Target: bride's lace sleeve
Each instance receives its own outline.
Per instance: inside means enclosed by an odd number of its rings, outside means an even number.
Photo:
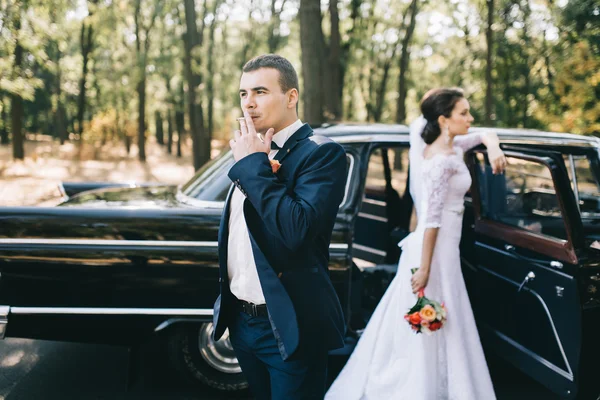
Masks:
[[[482,143],[483,133],[479,132],[477,133],[473,133],[459,136],[455,136],[454,141],[454,146],[459,147],[464,152]]]
[[[425,218],[425,228],[437,228],[441,227],[442,215],[444,205],[447,195],[449,187],[449,180],[456,171],[453,156],[448,156],[440,155],[429,161],[423,166],[424,170],[423,175],[424,180],[423,184],[426,186],[427,202],[427,210]]]

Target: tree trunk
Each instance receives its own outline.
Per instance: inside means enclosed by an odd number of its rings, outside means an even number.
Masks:
[[[13,159],[24,159],[24,140],[22,127],[23,119],[23,100],[20,94],[14,93],[11,96],[11,126],[12,132],[13,154]],[[21,66],[22,68],[23,55],[24,51],[18,39],[17,40],[14,52],[13,77],[17,77],[22,75]],[[18,10],[15,14],[15,20],[14,24],[17,35],[21,28],[21,10]]]
[[[300,27],[301,51],[303,86],[303,96],[304,120],[314,126],[320,125],[325,121],[324,116],[324,104],[323,97],[324,81],[323,77],[324,43],[324,39],[321,24],[320,0],[301,0],[299,12],[300,16]]]
[[[60,100],[58,106],[58,111],[56,116],[57,120],[57,127],[60,143],[61,145],[68,140],[68,133],[66,125],[66,111],[64,106]]]
[[[195,72],[192,66],[192,57],[197,55],[195,49],[201,47],[202,43],[202,34],[203,30],[198,31],[196,23],[196,13],[194,0],[184,0],[186,25],[186,32],[184,36],[185,50],[185,73],[188,86],[188,110],[192,140],[194,168],[197,170],[210,159],[210,140],[204,129],[204,120],[201,96],[197,96],[196,92],[202,81],[202,77],[199,73]],[[200,60],[196,59],[196,63],[200,64]],[[206,10],[206,0],[205,2],[204,10]]]
[[[161,115],[159,111],[155,111],[155,115],[156,135],[157,144],[164,145],[164,137],[163,120]]]
[[[522,118],[521,122],[523,128],[528,128],[529,101],[528,96],[531,90],[531,82],[530,63],[528,50],[532,45],[531,40],[528,35],[529,21],[531,14],[531,10],[529,4],[529,0],[525,0],[523,8],[523,41],[524,45],[522,49],[525,66],[523,74],[525,79],[524,86],[522,90],[523,97],[522,106]]]
[[[182,143],[184,136],[185,129],[184,122],[185,116],[184,112],[178,110],[177,112],[176,110],[175,117],[176,127],[178,135],[177,146],[177,157],[180,158],[182,157]]]
[[[486,40],[487,46],[486,73],[486,87],[485,110],[485,124],[490,127],[492,123],[493,91],[492,71],[493,67],[492,63],[493,45],[493,31],[494,9],[494,0],[486,0],[488,13],[487,17]]]
[[[329,0],[329,9],[331,25],[331,30],[329,47],[328,67],[328,76],[326,82],[327,86],[325,92],[325,96],[326,102],[325,109],[328,119],[339,120],[342,118],[342,103],[343,85],[341,69],[341,40],[339,23],[338,0]]]
[[[173,116],[170,109],[167,112],[167,119],[168,133],[167,148],[167,152],[172,155],[173,135]]]
[[[213,19],[210,26],[209,37],[207,61],[207,84],[206,89],[208,101],[208,109],[207,122],[208,126],[207,133],[209,140],[209,144],[213,136],[213,131],[214,95],[214,60],[213,56],[214,48],[214,39],[217,20],[217,13],[220,2],[219,0],[215,0],[213,10],[212,9]]]
[[[78,125],[79,140],[83,141],[84,118],[86,103],[86,82],[87,78],[89,57],[93,46],[93,29],[91,21],[92,12],[90,11],[89,15],[82,22],[81,35],[80,39],[81,45],[81,51],[83,59],[82,68],[82,75],[80,79],[79,89],[77,118],[79,126]]]
[[[61,53],[59,48],[57,53],[56,68],[56,80],[55,93],[57,104],[56,102],[55,117],[54,115],[56,131],[58,135],[61,146],[67,139],[67,133],[65,117],[65,112],[64,107],[62,101],[62,91],[61,87],[62,75],[60,67]]]
[[[171,85],[170,76],[165,76],[167,95],[168,104],[167,115],[168,136],[167,141],[167,153],[172,154],[173,137],[174,127],[172,109],[176,107],[175,98],[171,90]]]
[[[394,48],[391,57],[387,58],[384,64],[383,69],[383,76],[381,80],[380,84],[377,90],[375,106],[373,112],[373,120],[376,122],[380,122],[383,111],[386,91],[390,68],[393,61],[395,57],[397,48],[397,44],[393,44]]]
[[[414,33],[416,22],[416,17],[419,11],[418,8],[418,0],[412,0],[408,10],[406,11],[410,13],[410,21],[402,41],[402,48],[399,67],[400,69],[398,85],[397,111],[396,118],[396,123],[404,123],[406,119],[406,98],[408,90],[407,77],[409,73],[410,51],[410,45]]]
[[[145,139],[145,132],[146,128],[145,121],[145,115],[146,81],[145,72],[142,72],[142,76],[139,81],[137,86],[138,102],[138,147],[139,151],[138,155],[141,162],[146,162]]]
[[[2,126],[0,130],[0,144],[1,144],[5,145],[9,143],[8,128],[8,112],[7,114],[8,103],[4,101],[4,99],[2,96],[0,104],[2,108],[0,116],[1,122],[2,122]]]
[[[278,48],[279,34],[279,30],[280,24],[279,15],[276,11],[276,4],[277,0],[271,0],[271,12],[268,33],[267,39],[268,51],[270,54],[274,54]]]
[[[240,52],[239,51],[240,57],[240,71],[249,59],[249,54],[251,54],[257,41],[255,37],[257,29],[257,24],[255,20],[252,16],[253,12],[255,8],[255,4],[257,0],[250,0],[247,18],[249,22],[250,20],[249,29],[244,33],[245,41]]]
[[[137,85],[138,101],[138,138],[139,160],[145,163],[146,159],[145,143],[146,123],[145,115],[146,93],[146,82],[147,78],[146,71],[147,61],[150,44],[150,33],[158,15],[160,0],[156,1],[154,5],[154,9],[148,27],[142,22],[141,7],[141,0],[137,0],[135,3],[134,18],[136,42],[136,52],[138,64],[139,76],[139,80]],[[144,39],[141,38],[141,30],[144,30]]]

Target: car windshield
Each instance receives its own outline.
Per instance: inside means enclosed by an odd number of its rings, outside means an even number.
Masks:
[[[231,182],[227,174],[234,163],[234,159],[230,150],[224,150],[223,152],[200,168],[194,176],[185,184],[180,188],[180,193],[187,197],[202,201],[219,202],[225,201]]]

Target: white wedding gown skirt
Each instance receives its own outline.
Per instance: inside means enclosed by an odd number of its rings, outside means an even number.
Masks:
[[[410,288],[411,269],[420,266],[424,229],[418,229],[405,238],[400,244],[403,249],[396,275],[376,309],[348,362],[325,396],[326,400],[383,400],[390,399],[431,400],[490,400],[496,399],[461,271],[459,250],[462,222],[462,209],[454,211],[443,209],[441,217],[441,224],[434,251],[429,281],[425,291],[427,297],[445,303],[448,312],[446,326],[430,335],[415,333],[404,319],[404,315],[415,303],[417,298]],[[426,224],[419,221],[421,228]]]

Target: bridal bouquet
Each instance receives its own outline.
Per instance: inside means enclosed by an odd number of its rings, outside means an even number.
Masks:
[[[418,299],[415,305],[405,314],[404,318],[416,333],[423,333],[430,334],[442,328],[446,321],[447,311],[443,303],[428,299],[424,294],[424,290],[420,290],[418,294]],[[415,270],[412,271],[414,274]]]

